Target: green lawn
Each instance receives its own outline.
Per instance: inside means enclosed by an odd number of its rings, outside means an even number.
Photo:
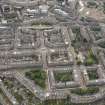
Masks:
[[[88,51],[88,52],[85,63],[86,66],[96,64],[98,63],[98,61],[96,57],[93,53],[91,49]]]
[[[37,104],[40,105],[91,105],[89,104],[77,104],[71,103],[70,98],[65,98],[67,99],[63,99],[59,100],[61,99],[55,100],[47,100],[42,103],[43,104]]]
[[[99,88],[97,87],[90,87],[86,88],[81,88],[73,89],[72,88],[71,93],[79,95],[91,95],[99,92]]]
[[[98,79],[99,78],[97,72],[98,71],[88,71],[88,75],[90,80]]]
[[[45,84],[46,78],[46,72],[40,69],[36,70],[33,70],[25,73],[25,76],[30,79],[32,80],[38,85],[43,88],[47,87],[46,86],[46,82]]]
[[[73,81],[73,78],[71,70],[70,72],[57,73],[55,71],[54,76],[56,81],[59,82],[59,81],[64,82],[69,81]]]

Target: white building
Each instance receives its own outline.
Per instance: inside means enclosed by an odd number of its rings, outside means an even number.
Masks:
[[[42,14],[43,13],[47,13],[48,11],[49,6],[45,5],[40,5],[39,8]]]

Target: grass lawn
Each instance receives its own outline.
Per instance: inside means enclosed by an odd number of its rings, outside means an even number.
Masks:
[[[97,87],[89,87],[87,88],[81,88],[73,89],[72,88],[71,93],[83,96],[84,95],[91,95],[99,92],[99,88]]]
[[[33,70],[25,73],[25,76],[30,79],[32,80],[38,85],[43,88],[47,87],[46,86],[46,82],[45,84],[46,79],[46,75],[45,71],[44,71],[40,69],[36,70],[34,70],[33,72]]]
[[[55,71],[54,76],[56,81],[59,82],[59,81],[64,82],[69,81],[73,81],[73,79],[72,72],[68,72],[56,73]]]
[[[86,66],[91,65],[99,63],[98,62],[97,58],[95,57],[92,51],[93,50],[89,50],[86,58],[85,64]]]
[[[70,99],[69,99],[65,98],[67,99],[63,99],[53,100],[47,100],[42,103],[43,104],[37,104],[40,105],[91,105],[89,104],[75,104],[70,102]]]
[[[99,78],[97,72],[98,71],[93,70],[95,71],[88,71],[88,75],[90,80],[98,79]]]

